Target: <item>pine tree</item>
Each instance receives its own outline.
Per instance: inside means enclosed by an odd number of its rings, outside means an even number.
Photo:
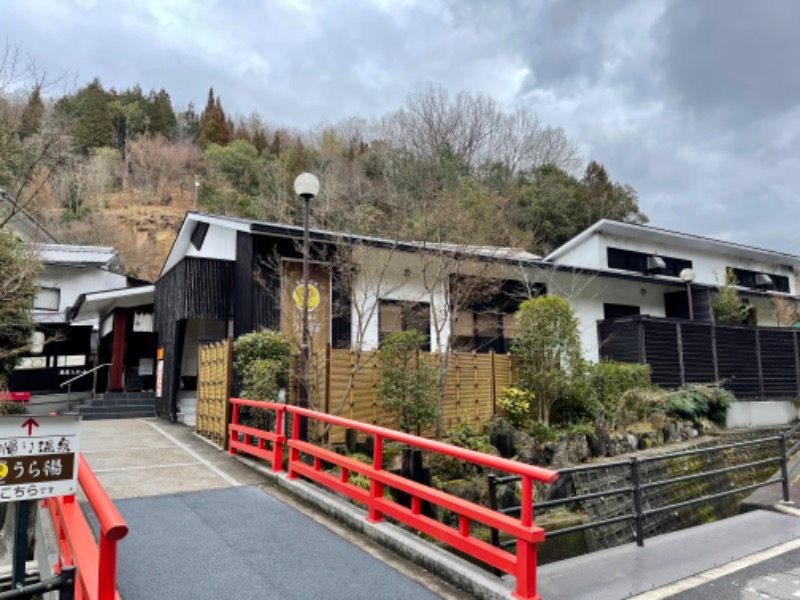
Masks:
[[[268,143],[263,129],[259,128],[255,132],[253,136],[252,142],[255,148],[257,149],[259,156],[262,156],[264,151],[268,148]]]
[[[200,120],[195,110],[194,104],[191,101],[187,106],[186,110],[180,113],[177,118],[176,134],[175,138],[177,141],[188,142],[193,144],[197,143],[201,132]]]
[[[22,115],[19,133],[20,139],[24,139],[41,131],[42,122],[45,111],[45,107],[40,94],[40,86],[36,85],[34,88]]]
[[[111,146],[114,140],[115,132],[112,112],[110,106],[111,95],[104,90],[100,81],[96,78],[83,89],[78,92],[75,97],[78,118],[73,131],[73,135],[76,145],[86,152],[93,148]]]
[[[197,144],[204,148],[213,143],[223,146],[227,145],[230,141],[230,132],[227,120],[219,97],[214,97],[213,88],[210,88],[206,108],[202,114],[200,120],[201,132]]]
[[[169,94],[162,88],[157,94],[153,91],[150,92],[145,104],[145,113],[149,120],[149,132],[154,135],[159,134],[167,138],[170,138],[177,122],[175,114],[173,110]]]
[[[280,157],[281,153],[281,139],[280,134],[277,130],[274,135],[272,143],[270,147],[270,153],[276,157]]]

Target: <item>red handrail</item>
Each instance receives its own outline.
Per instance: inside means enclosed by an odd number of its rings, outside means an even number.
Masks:
[[[232,421],[229,425],[229,454],[240,452],[253,455],[271,462],[273,471],[282,471],[284,445],[289,447],[288,478],[295,479],[301,475],[368,506],[368,521],[379,522],[387,515],[516,577],[516,589],[513,596],[522,600],[536,600],[540,598],[536,592],[536,545],[544,540],[544,531],[533,524],[533,481],[552,484],[559,477],[558,472],[489,455],[377,426],[293,406],[232,398]],[[521,477],[521,516],[517,519],[383,470],[382,459],[384,440],[391,440]],[[300,416],[360,431],[374,437],[373,461],[371,465],[344,456],[299,439]],[[494,547],[471,534],[470,525],[473,521],[503,531],[517,539],[516,555]],[[237,424],[239,405],[275,411],[276,430],[272,433]],[[431,502],[458,515],[458,529],[452,528],[422,514],[422,502]],[[411,496],[411,507],[407,508],[383,496],[384,485],[397,489]],[[370,484],[369,492],[348,482],[350,471],[368,477]],[[289,412],[292,416],[292,430],[288,440],[282,429],[283,414]],[[323,470],[323,463],[335,465],[341,470],[337,476]],[[302,454],[313,457],[315,464],[309,465],[299,459]],[[255,447],[250,441],[258,441]]]
[[[99,523],[99,547],[85,518],[73,495],[48,499],[47,503],[52,516],[59,544],[59,567],[66,565],[75,565],[77,575],[76,600],[119,600],[116,587],[117,542],[127,535],[129,529],[82,455],[78,459],[78,481]]]

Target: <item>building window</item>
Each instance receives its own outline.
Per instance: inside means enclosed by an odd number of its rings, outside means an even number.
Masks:
[[[514,338],[515,314],[521,302],[531,296],[538,296],[546,294],[546,285],[537,283],[530,285],[514,280],[480,280],[476,278],[461,277],[451,282],[451,309],[454,315],[452,348],[456,351],[486,353],[491,352],[508,353]]]
[[[58,311],[60,306],[60,289],[56,288],[50,288],[42,287],[34,300],[34,304],[33,308],[37,310]]]
[[[401,331],[415,330],[425,335],[428,341],[421,349],[430,352],[430,330],[431,326],[430,305],[426,303],[422,303],[406,301],[381,300],[379,307],[379,340],[381,341],[390,333]]]
[[[86,355],[69,355],[65,356],[58,356],[56,367],[81,367],[86,365]]]
[[[753,289],[766,289],[779,292],[790,293],[789,280],[787,276],[776,275],[771,273],[765,273],[736,268],[728,267],[727,269],[732,272],[736,280],[737,285]],[[767,275],[772,282],[772,286],[762,286],[757,279],[757,275]]]
[[[608,268],[643,273],[648,273],[647,259],[654,254],[645,253],[609,247],[607,249],[607,258]],[[679,277],[680,273],[683,269],[692,269],[692,261],[668,256],[658,255],[665,262],[665,268],[658,271],[656,274],[674,277]]]

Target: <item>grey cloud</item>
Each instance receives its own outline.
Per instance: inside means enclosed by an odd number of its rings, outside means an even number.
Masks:
[[[742,115],[749,119],[772,115],[796,106],[800,98],[800,35],[800,3],[793,0],[772,0],[768,2],[754,2],[750,0],[679,0],[667,3],[663,19],[664,37],[663,68],[669,85],[687,107],[709,117],[735,119]]]

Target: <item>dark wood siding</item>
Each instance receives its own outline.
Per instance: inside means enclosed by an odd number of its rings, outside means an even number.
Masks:
[[[685,379],[685,383],[706,383],[715,381],[716,377],[714,369],[714,352],[712,334],[712,325],[708,323],[703,324],[698,323],[688,327],[681,325],[681,333]]]
[[[796,395],[798,390],[797,373],[795,366],[794,335],[792,331],[759,330],[759,338],[762,360],[762,369],[764,384],[764,396],[769,397],[788,397]]]
[[[602,358],[622,362],[635,363],[640,362],[640,352],[639,331],[643,326],[641,321],[627,320],[604,320],[597,325],[600,338],[600,354]]]
[[[678,343],[678,331],[674,322],[665,321],[663,322],[647,322],[644,328],[644,338],[646,362],[651,365],[653,381],[665,387],[681,387],[681,373]]]
[[[233,263],[229,261],[203,259],[194,257],[186,257],[155,283],[155,328],[158,333],[158,346],[165,349],[162,397],[157,400],[157,410],[160,415],[166,417],[174,413],[180,374],[180,354],[186,319],[228,320],[231,310],[231,290],[233,286]]]
[[[634,316],[622,319],[603,321],[597,325],[601,338],[601,358],[633,363],[644,361],[652,366],[653,383],[666,387],[676,387],[684,383],[711,383],[718,381],[741,399],[796,398],[799,388],[800,359],[797,349],[798,329],[787,328],[715,325],[707,322]]]
[[[237,258],[235,270],[235,290],[234,337],[255,331],[264,327],[275,330],[280,328],[280,284],[279,257],[275,240],[242,232],[237,232]]]

